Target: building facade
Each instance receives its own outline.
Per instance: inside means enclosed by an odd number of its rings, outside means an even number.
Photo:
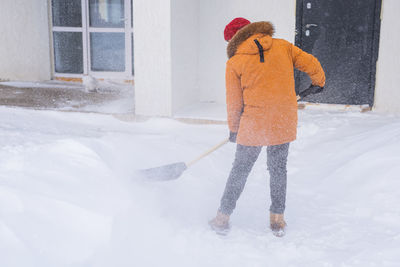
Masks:
[[[352,1],[292,0],[133,0],[2,0],[0,7],[0,79],[37,81],[54,79],[75,80],[87,75],[101,78],[134,81],[135,99],[135,112],[140,115],[157,116],[172,116],[184,107],[201,102],[225,103],[225,81],[226,43],[223,38],[224,27],[234,17],[244,17],[252,21],[270,20],[276,27],[275,37],[293,42],[321,58],[324,66],[324,56],[331,56],[326,62],[335,63],[328,67],[328,94],[325,98],[312,101],[342,104],[367,104],[373,106],[373,110],[381,112],[400,113],[400,75],[400,57],[396,49],[400,39],[400,21],[395,18],[400,7],[400,0],[356,0]],[[337,43],[344,52],[333,50]],[[344,6],[347,2],[358,3],[351,6]],[[310,47],[310,37],[315,37]],[[329,45],[333,46],[328,50],[323,50]],[[368,62],[357,65],[353,62]],[[353,52],[346,48],[354,48]]]

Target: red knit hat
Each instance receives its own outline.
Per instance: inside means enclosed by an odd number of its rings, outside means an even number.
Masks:
[[[236,33],[239,30],[245,26],[251,23],[251,22],[246,19],[240,17],[234,19],[227,25],[226,26],[224,32],[224,37],[226,41],[230,41],[232,38]]]

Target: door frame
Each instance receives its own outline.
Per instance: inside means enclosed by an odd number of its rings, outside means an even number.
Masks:
[[[56,72],[55,68],[54,45],[53,41],[51,42],[53,67],[52,69],[54,78],[80,78],[84,75],[91,75],[97,78],[105,78],[127,80],[133,80],[133,67],[132,59],[133,55],[132,46],[133,25],[132,21],[133,9],[132,0],[124,0],[124,28],[106,28],[90,27],[89,20],[90,20],[89,9],[89,0],[81,0],[82,27],[63,27],[51,25],[51,40],[53,40],[53,32],[82,32],[83,62],[83,74],[75,73],[64,73]],[[90,33],[97,32],[112,33],[117,32],[125,34],[125,72],[109,72],[91,71],[90,40]],[[52,1],[49,0],[49,8],[51,16],[49,21],[52,21]]]
[[[373,31],[373,35],[371,57],[371,61],[370,84],[370,88],[368,88],[369,94],[369,99],[367,104],[372,108],[374,104],[374,100],[376,81],[376,68],[379,52],[379,46],[381,18],[382,0],[375,0],[374,20]],[[304,29],[305,29],[302,24],[303,5],[306,0],[296,0],[296,12],[295,41],[295,45],[301,48],[301,41],[303,37]],[[300,91],[299,84],[300,75],[296,75],[295,79],[296,81],[296,92]]]

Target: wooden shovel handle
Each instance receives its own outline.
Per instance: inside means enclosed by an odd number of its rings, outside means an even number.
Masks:
[[[229,139],[227,138],[207,151],[202,154],[195,159],[187,163],[186,164],[187,168],[188,167],[194,164],[198,161],[205,157],[216,150],[229,142]]]

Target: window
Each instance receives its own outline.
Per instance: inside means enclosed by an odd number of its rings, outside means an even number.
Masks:
[[[79,76],[83,74],[94,74],[95,76],[130,79],[133,75],[133,27],[132,0],[52,0],[52,9],[54,60],[55,72],[56,76]]]

